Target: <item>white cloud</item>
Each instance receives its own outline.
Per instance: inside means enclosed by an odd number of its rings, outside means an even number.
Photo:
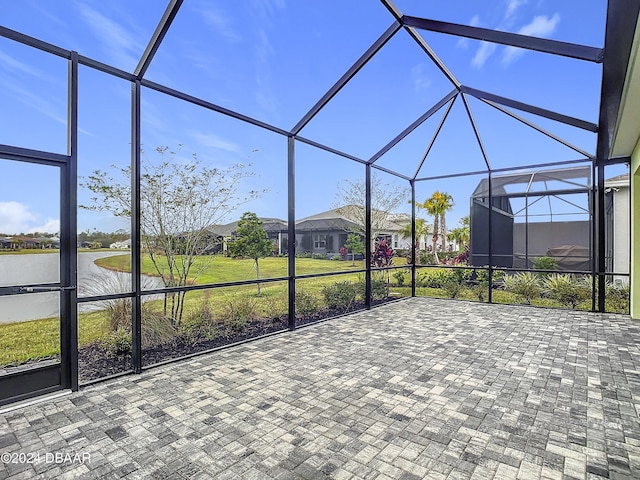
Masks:
[[[420,91],[428,89],[432,85],[432,81],[425,70],[425,64],[419,64],[411,68],[411,78],[413,82],[416,91]]]
[[[496,48],[496,44],[488,42],[482,42],[471,62],[472,66],[477,68],[481,68],[490,56],[492,55]]]
[[[0,232],[7,234],[32,233],[36,232],[59,233],[59,220],[50,218],[43,221],[40,216],[30,211],[30,207],[19,202],[11,201],[6,202],[0,202]]]
[[[119,68],[132,68],[136,66],[138,62],[138,58],[143,48],[130,33],[117,22],[113,21],[84,3],[79,3],[80,12],[82,16],[90,26],[90,28],[100,40],[103,44],[103,48],[117,64]]]
[[[551,17],[545,15],[535,16],[534,18],[530,23],[522,27],[517,33],[524,35],[546,38],[551,35],[556,29],[560,21],[560,15],[556,13]],[[502,63],[507,66],[524,54],[526,50],[514,47],[507,47],[504,51],[502,59]]]
[[[193,132],[189,134],[193,138],[200,144],[206,147],[218,149],[234,153],[241,151],[238,145],[232,142],[226,140],[214,134],[209,134]]]
[[[458,40],[457,45],[457,47],[465,50],[469,48],[469,39],[462,37]],[[480,18],[478,15],[474,15],[471,19],[469,23],[470,26],[480,26],[481,22],[480,23]]]
[[[11,91],[20,102],[32,108],[39,113],[44,115],[63,125],[67,126],[66,109],[66,105],[55,105],[47,98],[37,95],[35,91],[29,90],[18,84],[0,77],[0,85],[5,90]]]
[[[223,12],[206,2],[204,2],[194,7],[198,14],[202,17],[203,21],[213,29],[213,32],[234,43],[242,40],[242,35],[234,29],[232,20]]]
[[[0,67],[8,71],[25,73],[32,76],[42,79],[48,79],[48,76],[42,72],[34,68],[29,65],[22,62],[7,54],[0,51]]]
[[[507,8],[505,14],[505,19],[510,19],[516,12],[519,8],[527,3],[527,0],[508,0],[507,3]]]

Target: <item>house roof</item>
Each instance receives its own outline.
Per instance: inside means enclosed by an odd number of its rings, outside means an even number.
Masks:
[[[296,230],[305,231],[340,230],[349,231],[357,228],[358,224],[345,213],[351,210],[362,210],[363,207],[355,205],[347,205],[329,210],[310,216],[301,219],[296,222]],[[381,231],[395,232],[402,229],[406,223],[410,222],[410,216],[404,213],[390,213],[380,227]]]
[[[267,232],[279,232],[287,229],[287,222],[281,219],[268,217],[261,217],[259,218],[262,222],[262,228]],[[223,225],[213,225],[207,229],[212,233],[224,237],[232,236],[237,229],[239,220]]]
[[[605,180],[605,187],[611,188],[612,187],[618,188],[621,187],[630,187],[630,179],[628,173],[623,173],[625,174],[618,175]]]

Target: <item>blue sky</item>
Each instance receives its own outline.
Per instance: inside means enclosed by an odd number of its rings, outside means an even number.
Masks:
[[[145,77],[289,131],[394,20],[379,1],[325,1],[247,0],[241,2],[186,0]],[[453,89],[449,82],[404,30],[399,31],[300,134],[366,160]],[[228,214],[231,222],[247,209],[264,216],[287,218],[286,138],[145,89],[142,98],[142,142],[151,162],[156,146],[183,144],[178,161],[186,161],[194,151],[206,164],[223,167],[238,163],[252,163],[256,176],[242,188],[265,188],[269,191],[259,200]],[[427,32],[420,33],[462,84],[597,123],[601,74],[599,65]],[[0,24],[131,72],[135,67],[165,8],[160,0],[60,1],[24,0],[4,3]],[[66,153],[67,62],[0,37],[0,143],[60,153]],[[606,10],[606,0],[521,0],[437,2],[399,0],[395,3],[404,14],[603,47]],[[81,176],[113,164],[123,167],[130,161],[130,84],[83,66],[80,71],[79,166]],[[579,159],[583,156],[472,98],[468,101],[493,168]],[[0,181],[0,232],[56,230],[57,206],[50,167],[22,167],[3,161]],[[302,144],[297,145],[297,216],[301,218],[335,206],[337,181],[363,177],[363,166]],[[482,170],[485,165],[461,99],[457,100],[418,177]],[[379,165],[412,176],[444,113],[444,108],[378,161]],[[468,213],[469,197],[479,177],[428,182],[418,188],[418,201],[438,188],[453,194],[456,204],[448,222],[451,226]],[[596,135],[524,113],[524,117],[588,152],[595,152]],[[79,212],[79,230],[128,228],[128,223],[103,213]],[[384,183],[406,184],[381,174]],[[89,197],[80,191],[81,203]]]

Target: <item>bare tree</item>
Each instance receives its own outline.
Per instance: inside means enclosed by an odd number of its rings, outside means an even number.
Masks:
[[[195,152],[188,163],[176,160],[176,152],[164,146],[154,149],[158,157],[156,164],[147,158],[142,164],[140,191],[141,201],[140,216],[141,240],[143,248],[166,287],[178,287],[193,283],[208,266],[211,257],[201,255],[214,248],[218,240],[209,228],[223,222],[231,212],[241,205],[260,196],[265,191],[250,191],[243,195],[239,190],[242,180],[254,175],[246,170],[250,165],[236,164],[224,169],[205,166]],[[92,192],[91,204],[82,208],[110,212],[117,217],[131,217],[131,167],[121,168],[111,166],[116,175],[97,170],[80,185]],[[170,315],[176,324],[180,324],[184,307],[185,291],[165,295],[164,315]]]
[[[371,242],[372,246],[378,235],[388,229],[399,206],[406,203],[409,196],[408,188],[401,187],[394,183],[385,183],[374,171],[371,178]],[[354,224],[353,232],[365,237],[366,227],[366,212],[365,208],[366,194],[366,182],[347,179],[342,179],[337,186],[335,211]]]

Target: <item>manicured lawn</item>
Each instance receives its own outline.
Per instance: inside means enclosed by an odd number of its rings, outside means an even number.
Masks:
[[[222,283],[256,279],[255,263],[251,259],[235,259],[219,255],[198,257],[191,269],[193,276],[197,275],[196,283],[201,284]],[[356,261],[353,267],[351,261],[339,261],[302,258],[296,258],[296,274],[301,275],[331,272],[348,272],[365,268],[364,261]],[[287,276],[287,257],[269,257],[259,260],[261,278],[275,278]],[[121,271],[130,271],[130,255],[118,255],[97,260],[96,264],[109,269]],[[157,271],[150,258],[145,255],[142,260],[141,267],[143,275],[158,276]],[[394,260],[395,264],[399,265],[406,264],[406,260],[402,257]],[[166,264],[162,265],[166,269]]]
[[[31,359],[45,358],[60,353],[59,344],[59,334],[60,324],[58,318],[47,318],[30,321],[5,324],[0,324],[0,365],[18,364],[23,363]],[[83,345],[101,338],[108,330],[108,318],[101,312],[82,313],[79,317],[79,344]]]

